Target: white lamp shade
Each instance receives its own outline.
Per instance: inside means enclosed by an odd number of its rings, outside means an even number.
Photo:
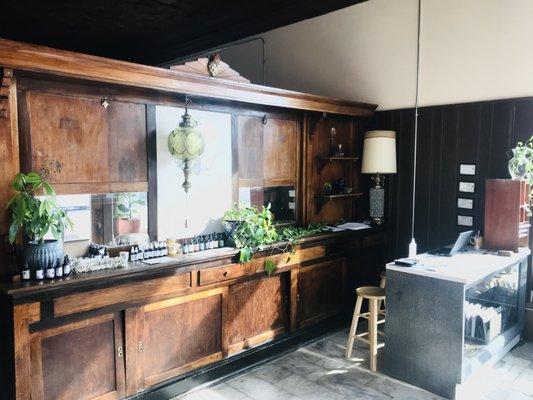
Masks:
[[[394,131],[374,130],[365,133],[363,154],[362,167],[361,172],[367,174],[374,174],[378,173],[383,174],[393,174],[397,172],[396,157],[396,135]]]

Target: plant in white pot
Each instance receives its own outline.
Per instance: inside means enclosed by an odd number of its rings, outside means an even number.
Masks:
[[[16,193],[9,201],[7,207],[12,212],[12,220],[9,230],[9,239],[11,243],[15,242],[18,233],[22,228],[24,235],[24,260],[28,265],[45,268],[51,263],[55,263],[59,259],[63,260],[63,248],[62,241],[64,232],[67,227],[72,227],[72,223],[66,212],[57,205],[54,188],[38,174],[33,171],[27,174],[17,173],[12,183],[12,188]],[[54,239],[44,239],[49,232],[53,235]],[[43,191],[44,196],[36,197],[36,193]]]
[[[114,216],[115,218],[115,235],[124,235],[132,233],[139,233],[141,228],[141,220],[136,217],[138,214],[138,206],[145,205],[145,203],[137,193],[116,193],[115,198]]]

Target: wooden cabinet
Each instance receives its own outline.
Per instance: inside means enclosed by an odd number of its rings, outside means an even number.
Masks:
[[[227,333],[230,354],[262,343],[271,340],[288,331],[288,308],[289,304],[288,283],[288,272],[268,277],[236,284],[229,286],[228,301]]]
[[[221,359],[223,355],[223,331],[225,299],[227,295],[227,288],[214,289],[151,303],[144,306],[126,311],[126,350],[127,394],[131,395],[160,382],[170,379],[191,370]]]
[[[147,182],[146,135],[146,114],[145,105],[112,100],[107,108],[102,107],[100,98],[95,97],[58,94],[29,90],[25,90],[19,95],[21,128],[21,141],[24,149],[22,164],[23,170],[40,172],[43,176],[56,186],[59,192],[102,192],[128,190],[128,183]],[[129,190],[137,190],[138,185]]]
[[[238,176],[239,201],[248,201],[254,205],[260,206],[266,203],[278,201],[282,203],[291,202],[290,209],[294,211],[299,171],[299,154],[300,122],[297,115],[267,115],[262,116],[250,115],[238,115],[236,127],[237,164]],[[283,204],[283,210],[276,210],[282,219],[292,219],[294,212],[286,210],[287,205]],[[287,196],[291,199],[280,200]],[[288,194],[289,188],[292,194]],[[276,209],[275,203],[272,209]]]
[[[124,396],[125,383],[124,374],[124,346],[122,334],[122,318],[118,313],[105,315],[68,324],[38,332],[32,334],[30,339],[31,387],[31,400],[48,400],[97,399],[105,400],[118,399]]]
[[[345,258],[337,258],[335,259],[326,261],[303,267],[298,270],[291,271],[293,274],[292,280],[296,282],[296,310],[293,310],[294,320],[293,328],[301,328],[312,324],[323,319],[339,313],[343,309],[342,302],[345,289],[346,262]]]

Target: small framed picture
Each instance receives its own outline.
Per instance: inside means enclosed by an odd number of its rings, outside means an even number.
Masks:
[[[473,182],[465,182],[461,181],[460,183],[459,181],[459,190],[460,192],[469,193],[474,193],[475,191],[475,183]]]
[[[467,209],[473,209],[473,205],[474,201],[473,199],[463,198],[458,198],[457,201],[457,206],[458,208]]]
[[[472,216],[458,215],[457,218],[457,225],[461,226],[465,226],[472,227],[473,225],[473,218]]]
[[[460,174],[463,175],[475,175],[476,167],[476,165],[472,164],[460,164]]]

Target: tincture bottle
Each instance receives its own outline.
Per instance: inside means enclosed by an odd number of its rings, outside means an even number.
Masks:
[[[62,260],[58,258],[56,263],[55,272],[55,277],[59,278],[63,276],[63,271]]]
[[[42,281],[44,278],[44,270],[42,266],[39,265],[35,267],[35,270],[34,275],[36,280],[38,281]]]
[[[24,281],[29,281],[31,277],[31,274],[30,269],[27,263],[28,262],[25,262],[21,274],[21,279]]]
[[[46,269],[45,274],[46,279],[53,279],[55,276],[55,269],[52,261],[50,261]]]
[[[68,255],[65,255],[63,262],[63,275],[66,276],[70,275],[71,273],[71,266],[70,261]]]

